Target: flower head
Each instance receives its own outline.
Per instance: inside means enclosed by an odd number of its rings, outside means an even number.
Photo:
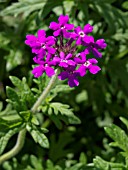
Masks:
[[[75,28],[73,24],[68,23],[69,19],[68,15],[60,15],[58,19],[58,23],[54,22],[51,22],[49,28],[53,30],[53,36],[46,36],[46,32],[43,30],[38,30],[37,35],[37,36],[29,34],[26,37],[25,43],[32,48],[32,53],[35,53],[36,55],[33,59],[33,60],[37,65],[32,71],[32,72],[36,78],[40,77],[45,72],[48,77],[52,77],[55,73],[54,69],[59,67],[61,71],[59,75],[58,74],[58,79],[63,80],[68,79],[68,85],[71,87],[78,86],[79,82],[78,77],[82,77],[86,75],[87,71],[87,70],[92,74],[97,74],[101,69],[98,65],[98,61],[94,58],[90,57],[89,53],[93,53],[94,57],[102,58],[102,53],[98,50],[103,50],[107,45],[104,39],[100,39],[96,41],[95,41],[93,36],[89,35],[93,30],[93,26],[89,25],[91,24],[86,24],[83,29],[79,26]],[[79,48],[79,45],[82,46],[83,51],[77,53],[77,49]],[[63,39],[66,38],[65,40]]]
[[[70,37],[70,33],[66,31],[71,30],[75,27],[73,26],[75,25],[71,24],[66,23],[70,20],[69,19],[68,15],[64,16],[65,15],[60,15],[59,19],[58,20],[59,23],[53,22],[51,22],[49,28],[53,30],[54,30],[54,31],[53,35],[56,36],[60,35],[61,33],[65,38],[69,38]]]

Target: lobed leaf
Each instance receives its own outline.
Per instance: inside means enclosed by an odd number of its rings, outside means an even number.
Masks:
[[[115,142],[112,143],[112,146],[116,146],[120,148],[124,151],[127,152],[128,155],[128,137],[125,132],[124,130],[123,130],[119,127],[113,124],[111,126],[107,127],[105,127],[105,130],[106,132]]]
[[[44,134],[42,129],[40,129],[35,126],[31,124],[32,125],[28,124],[27,125],[26,127],[29,132],[36,143],[39,143],[41,147],[48,148],[49,148],[49,143],[47,138]]]

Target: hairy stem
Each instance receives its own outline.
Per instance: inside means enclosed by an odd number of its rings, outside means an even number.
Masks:
[[[5,161],[13,157],[18,154],[24,145],[25,141],[26,133],[27,131],[25,127],[24,129],[23,129],[19,132],[15,146],[9,151],[1,156],[0,157],[0,165]],[[45,89],[35,103],[32,107],[31,110],[34,114],[42,102],[43,101],[44,101],[52,88],[56,81],[56,79],[59,71],[57,68],[56,73],[51,79],[49,82],[48,86]]]

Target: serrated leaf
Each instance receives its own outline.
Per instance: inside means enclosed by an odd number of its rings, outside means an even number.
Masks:
[[[93,162],[97,169],[98,168],[100,170],[110,170],[116,168],[114,169],[120,170],[118,169],[123,170],[124,169],[125,170],[125,165],[124,165],[120,163],[114,163],[108,162],[104,160],[98,156],[95,156],[97,157],[93,159]]]
[[[124,130],[123,130],[119,127],[113,124],[111,126],[107,127],[105,127],[105,130],[106,132],[115,142],[112,143],[113,146],[116,146],[120,148],[126,152],[128,152],[128,137],[125,132]]]
[[[28,124],[26,127],[29,132],[33,138],[35,142],[40,144],[40,146],[45,148],[49,148],[49,142],[47,138],[44,134],[43,131],[35,126]]]
[[[14,76],[11,76],[9,77],[14,86],[18,87],[19,89],[21,87],[22,83],[22,81],[18,78]]]
[[[69,109],[69,105],[64,104],[57,102],[52,102],[54,103],[50,103],[50,107],[54,110],[54,114],[57,115],[58,115],[59,112],[62,116],[66,116],[68,120],[69,123],[72,124],[79,124],[80,123],[80,119],[74,115],[74,112],[73,114],[72,109]]]
[[[22,120],[20,119],[18,119],[14,120],[16,119],[11,120],[7,120],[0,118],[0,131],[5,131],[9,129],[14,128],[22,124]]]
[[[31,1],[25,0],[27,1],[21,1],[13,3],[11,6],[9,6],[2,11],[1,14],[2,16],[7,15],[11,15],[9,14],[17,16],[18,15],[22,13],[24,16],[25,17],[26,17],[32,12],[36,10],[42,9],[44,6],[46,2],[46,1],[39,0]]]
[[[20,127],[18,128],[10,129],[7,133],[3,134],[5,135],[1,137],[0,140],[0,154],[2,154],[8,142],[13,135],[20,131],[23,127],[18,126]]]

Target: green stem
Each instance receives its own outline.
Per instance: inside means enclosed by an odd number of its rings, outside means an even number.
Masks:
[[[24,145],[25,141],[26,134],[27,130],[25,128],[23,129],[19,132],[15,146],[9,151],[1,156],[0,157],[0,165],[5,161],[13,157],[18,154]],[[48,86],[47,86],[38,99],[32,107],[31,110],[34,114],[42,102],[44,100],[45,100],[50,91],[53,87],[54,83],[55,85],[56,79],[59,71],[57,68],[56,72],[57,73],[53,76],[49,82]]]

